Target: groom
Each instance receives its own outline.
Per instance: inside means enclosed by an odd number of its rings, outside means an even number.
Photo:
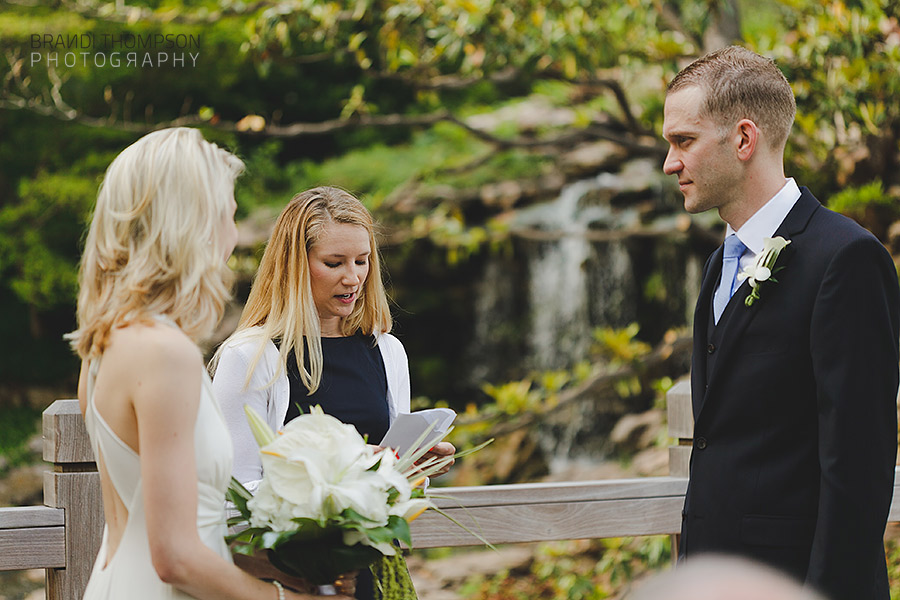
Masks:
[[[888,600],[889,594],[882,538],[892,497],[897,440],[898,314],[900,307],[897,272],[888,253],[875,237],[848,219],[824,208],[810,192],[784,176],[783,153],[796,108],[790,85],[772,61],[742,48],[729,47],[701,58],[682,70],[667,88],[663,134],[669,144],[664,173],[677,176],[687,212],[696,213],[715,208],[727,225],[725,243],[707,260],[695,313],[692,376],[694,434],[690,478],[682,519],[681,556],[711,552],[740,554],[776,566],[837,600]]]

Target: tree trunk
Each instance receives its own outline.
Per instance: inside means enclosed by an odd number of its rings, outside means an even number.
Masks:
[[[708,53],[735,43],[742,40],[739,6],[737,0],[720,0],[710,2],[710,22],[703,35],[704,52]]]

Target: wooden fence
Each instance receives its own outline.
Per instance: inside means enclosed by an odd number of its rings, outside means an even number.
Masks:
[[[684,493],[686,489],[692,425],[689,386],[686,381],[677,383],[668,394],[669,434],[676,441],[670,448],[670,476],[585,482],[546,483],[440,488],[440,494],[453,498],[436,501],[443,510],[494,544],[557,540],[671,534],[679,532]],[[99,546],[103,522],[99,477],[76,400],[57,400],[43,415],[44,458],[53,468],[44,474],[44,506],[0,509],[0,570],[45,568],[48,600],[80,600]],[[478,540],[438,514],[426,513],[411,525],[415,548],[464,546],[479,544]],[[896,482],[890,517],[891,522],[900,521],[900,496]]]

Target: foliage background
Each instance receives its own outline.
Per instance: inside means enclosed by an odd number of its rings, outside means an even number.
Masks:
[[[91,0],[46,2],[0,2],[3,86],[0,92],[0,305],[3,333],[17,344],[4,346],[0,378],[11,383],[71,382],[75,368],[58,336],[71,327],[79,242],[103,169],[120,149],[147,131],[174,123],[200,126],[208,137],[238,151],[251,167],[238,192],[243,217],[261,205],[281,206],[292,193],[319,183],[339,184],[360,195],[399,239],[427,238],[446,249],[450,264],[492,242],[491,221],[448,203],[428,203],[427,184],[474,185],[553,172],[566,142],[608,138],[635,152],[661,157],[661,107],[665,82],[692,57],[733,38],[778,60],[795,89],[800,109],[788,153],[788,170],[825,200],[840,191],[833,205],[862,221],[884,239],[897,211],[897,142],[900,129],[897,7],[878,0],[754,2],[628,0],[624,2],[426,1],[110,2]],[[61,61],[66,48],[33,47],[34,35],[67,36],[93,34],[92,52],[125,52],[125,46],[99,48],[100,40],[117,36],[188,35],[198,40],[198,67],[97,67],[95,63],[68,68]],[[546,131],[528,131],[511,122],[491,131],[472,127],[465,119],[537,94],[548,98],[551,105],[574,106],[578,120]],[[384,201],[419,194],[411,215],[397,216]],[[48,69],[48,54],[59,53],[59,66]]]
[[[443,400],[468,413],[470,439],[485,437],[502,421],[530,422],[557,407],[564,395],[605,368],[618,395],[660,396],[672,380],[641,377],[639,368],[681,323],[648,323],[596,333],[596,349],[565,369],[485,383],[480,392],[457,387],[452,355],[463,345],[445,323],[465,316],[469,299],[454,285],[471,278],[475,256],[510,251],[509,213],[535,200],[525,191],[565,174],[564,152],[576,144],[606,141],[630,154],[662,161],[666,149],[660,138],[665,83],[687,62],[709,50],[736,41],[776,59],[794,88],[799,111],[787,154],[787,172],[832,207],[862,222],[897,253],[892,226],[900,217],[900,27],[897,4],[889,0],[506,0],[384,0],[198,1],[5,0],[0,2],[0,329],[0,408],[17,418],[2,419],[0,438],[16,447],[37,407],[21,406],[24,390],[36,386],[73,391],[78,365],[60,336],[73,328],[79,246],[104,169],[119,151],[144,133],[163,126],[189,124],[246,159],[248,170],[237,190],[240,216],[248,232],[263,227],[294,193],[319,184],[341,185],[358,195],[380,220],[399,325],[417,359],[412,362],[414,386],[432,403]],[[35,46],[33,36],[114,36],[183,35],[199,39],[197,67],[97,67],[94,54],[129,50],[123,47],[89,48],[89,62],[65,67],[62,53],[86,50]],[[535,124],[497,118],[487,127],[477,120],[537,99],[550,115],[556,107],[573,110],[573,119]],[[231,261],[244,276],[236,293],[245,294],[265,237],[256,234]],[[551,597],[600,597],[586,578]],[[500,191],[512,184],[520,190],[509,201]],[[431,351],[428,341],[440,338],[445,352]],[[48,56],[59,53],[59,64],[49,68]],[[546,564],[535,577],[554,572]],[[718,224],[701,221],[715,234]]]

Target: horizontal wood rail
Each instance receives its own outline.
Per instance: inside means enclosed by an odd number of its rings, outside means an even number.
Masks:
[[[460,523],[493,544],[574,539],[670,534],[680,531],[681,513],[687,482],[685,478],[656,477],[639,479],[552,483],[538,483],[433,489],[432,494],[448,497],[435,501],[439,508]],[[418,548],[476,545],[482,542],[439,513],[428,511],[411,524],[413,545]]]
[[[670,449],[670,472],[674,476],[598,481],[431,488],[440,509],[493,544],[574,539],[676,534],[680,529],[692,432],[689,385],[681,381],[668,394],[669,434],[676,442]],[[99,480],[87,436],[76,400],[57,400],[44,414],[44,459],[53,465],[44,477],[44,506],[0,509],[0,571],[39,568],[47,569],[47,600],[80,600],[102,538],[103,516]],[[441,515],[430,510],[412,523],[413,546],[423,548],[481,545],[481,541]],[[900,523],[900,469],[897,470],[889,522]]]
[[[62,568],[66,566],[65,547],[65,510],[47,507],[28,507],[0,508],[0,570],[12,570],[42,568]]]

